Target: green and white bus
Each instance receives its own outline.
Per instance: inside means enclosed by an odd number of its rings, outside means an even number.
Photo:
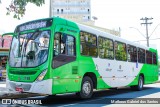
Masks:
[[[40,93],[44,94],[53,95],[67,93],[76,93],[82,98],[90,98],[93,93],[93,89],[99,90],[100,89],[115,88],[119,87],[128,86],[137,90],[142,90],[144,84],[148,84],[156,82],[158,79],[157,50],[134,43],[113,35],[97,30],[93,28],[60,18],[55,17],[53,18],[49,18],[31,21],[17,26],[14,32],[12,43],[10,48],[9,59],[7,66],[7,87],[9,90],[16,91],[34,93]]]

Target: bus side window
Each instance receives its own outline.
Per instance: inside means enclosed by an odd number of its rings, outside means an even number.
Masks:
[[[98,51],[97,53],[97,36],[93,34],[87,32],[81,31],[80,34],[80,44],[81,42],[80,46],[81,50],[81,55],[89,56],[96,57],[97,57],[98,53],[97,55]]]
[[[133,46],[129,45],[127,46],[128,56],[128,61],[131,62],[137,62],[137,48]]]
[[[144,49],[138,48],[138,62],[141,63],[145,63],[145,50]]]
[[[68,35],[66,40],[65,47],[66,54],[70,56],[75,56],[76,52],[75,51],[75,38],[72,36]]]
[[[63,33],[64,34],[60,33],[56,33],[54,39],[54,56],[56,56],[60,54],[68,55],[71,56],[75,56],[75,38],[74,37]]]
[[[99,57],[101,58],[110,59],[114,59],[114,53],[113,40],[99,36],[98,39],[99,53]]]
[[[157,57],[156,53],[153,52],[152,58],[154,66],[155,65],[157,65]]]
[[[127,56],[126,45],[125,43],[120,43],[122,42],[115,41],[115,58],[116,60],[125,61],[127,60]]]
[[[148,51],[146,51],[146,63],[148,64],[152,64],[152,52]]]
[[[61,50],[61,46],[59,45],[61,45],[60,40],[61,34],[60,33],[56,33],[54,37],[54,56],[55,56],[59,55]]]

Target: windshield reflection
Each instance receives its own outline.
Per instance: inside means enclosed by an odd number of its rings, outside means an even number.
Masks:
[[[50,31],[36,31],[38,32],[23,34],[13,38],[11,47],[10,51],[9,62],[10,66],[15,67],[34,67],[39,65],[43,63],[47,60],[48,54],[49,41],[50,35]]]

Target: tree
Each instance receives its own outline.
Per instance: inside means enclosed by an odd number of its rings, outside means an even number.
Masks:
[[[7,8],[6,7],[7,11],[6,15],[10,15],[10,13],[13,13],[14,14],[13,17],[19,19],[25,15],[26,7],[27,4],[30,3],[36,4],[35,5],[40,7],[41,6],[44,4],[45,4],[45,0],[11,0],[11,2],[10,4]],[[0,4],[1,2],[1,0],[0,0]]]

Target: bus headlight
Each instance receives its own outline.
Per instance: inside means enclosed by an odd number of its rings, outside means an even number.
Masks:
[[[36,81],[39,81],[43,80],[43,79],[47,72],[47,69],[45,70],[37,77]]]

